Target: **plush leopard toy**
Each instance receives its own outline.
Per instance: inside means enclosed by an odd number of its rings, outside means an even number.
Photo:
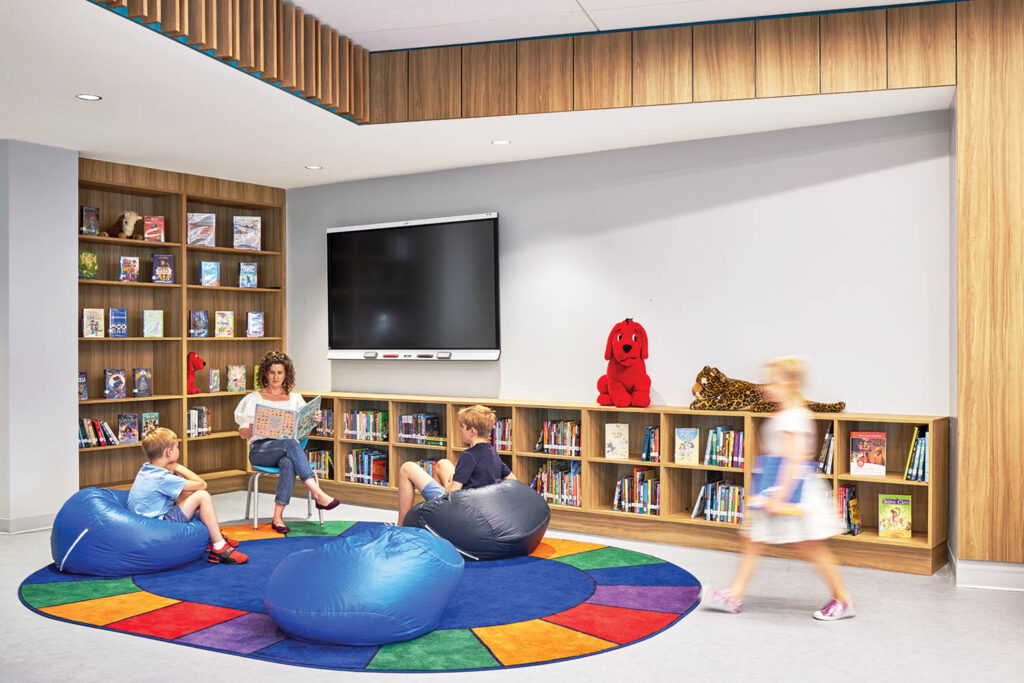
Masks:
[[[700,371],[691,392],[696,399],[690,404],[690,409],[699,410],[719,410],[732,411],[749,410],[755,412],[774,412],[775,405],[765,400],[761,391],[760,385],[745,381],[728,378],[719,369],[706,366]],[[821,403],[807,401],[806,406],[811,412],[822,413],[842,412],[846,406],[845,402]]]

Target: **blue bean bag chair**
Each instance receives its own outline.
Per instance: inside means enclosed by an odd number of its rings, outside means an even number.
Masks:
[[[424,528],[448,540],[468,558],[476,560],[491,560],[527,555],[534,551],[543,538],[550,520],[550,509],[546,501],[535,491],[518,480],[505,480],[492,485],[473,489],[455,491],[439,498],[414,506],[403,521],[403,526]]]
[[[462,577],[465,562],[451,544],[423,530],[380,525],[354,530],[327,545],[294,553],[285,558],[270,576],[264,589],[263,601],[269,615],[283,632],[301,640],[346,645],[375,645],[408,640],[435,629]]]
[[[166,570],[194,561],[202,556],[209,541],[208,530],[196,517],[190,524],[143,517],[132,512],[127,507],[128,491],[87,488],[77,492],[68,499],[57,514],[51,533],[51,554],[57,569],[63,572],[109,577],[122,577]]]

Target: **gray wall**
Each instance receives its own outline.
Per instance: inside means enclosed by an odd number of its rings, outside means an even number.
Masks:
[[[763,361],[779,354],[803,354],[810,359],[809,399],[846,400],[853,411],[948,414],[950,403],[950,113],[942,112],[298,189],[288,192],[289,351],[297,362],[300,386],[323,389],[591,401],[596,396],[595,381],[605,371],[604,346],[609,327],[628,315],[645,325],[651,340],[648,366],[654,403],[688,404],[695,373],[709,363],[735,377],[758,379]],[[325,229],[334,226],[489,211],[500,212],[502,360],[473,363],[327,361]]]
[[[0,257],[0,336],[4,343],[0,352],[0,531],[19,531],[48,526],[63,501],[78,488],[78,453],[74,427],[77,416],[77,240],[54,237],[78,232],[78,156],[76,151],[6,140],[0,142]]]

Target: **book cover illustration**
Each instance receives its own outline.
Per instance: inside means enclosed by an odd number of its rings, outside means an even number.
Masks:
[[[143,237],[145,241],[158,242],[165,242],[164,216],[143,216]]]
[[[152,368],[135,368],[133,371],[133,395],[137,397],[148,397],[152,396]]]
[[[105,309],[83,308],[83,331],[82,336],[88,338],[94,337],[101,338],[105,336],[105,331],[104,323]]]
[[[190,337],[208,337],[208,314],[206,310],[192,310],[190,313]]]
[[[154,283],[169,284],[174,284],[174,254],[153,254],[153,263],[152,278]]]
[[[139,269],[139,257],[133,256],[119,256],[119,281],[124,282],[134,282],[138,281]]]
[[[261,217],[257,216],[233,216],[233,245],[235,249],[261,250]]]
[[[88,400],[88,395],[87,372],[81,370],[78,374],[78,384],[79,400]]]
[[[201,272],[200,279],[200,286],[215,287],[220,286],[220,265],[219,261],[200,261],[200,268]]]
[[[264,336],[264,312],[247,312],[246,329],[246,336],[251,338],[262,337]]]
[[[605,457],[609,459],[628,459],[628,423],[607,423],[605,426]]]
[[[83,235],[99,235],[99,209],[96,207],[82,205],[80,208],[81,214],[81,224],[80,228]]]
[[[233,315],[233,311],[215,311],[215,337],[233,337],[234,326]]]
[[[674,462],[677,464],[690,464],[694,465],[698,464],[699,444],[699,428],[675,428],[675,447]]]
[[[912,522],[911,505],[912,495],[879,494],[878,527],[878,535],[882,538],[912,538]]]
[[[109,331],[109,336],[116,338],[127,338],[127,309],[121,308],[110,308]]]
[[[881,476],[886,475],[886,432],[851,432],[850,437],[851,441],[850,448],[850,475]]]
[[[187,213],[187,244],[194,246],[215,246],[215,226],[216,218],[215,214],[209,213]]]
[[[139,418],[137,414],[118,414],[118,444],[133,444],[139,442]]]
[[[856,490],[856,485],[849,486],[849,519],[850,535],[857,535],[861,533],[863,529],[861,516],[859,506],[859,501]]]
[[[104,369],[104,398],[109,399],[126,398],[126,373],[124,369]]]
[[[765,509],[772,500],[779,497],[783,483],[780,479],[787,459],[781,456],[761,455],[756,458],[751,480],[750,491],[746,504],[749,509]],[[794,475],[795,479],[790,489],[790,494],[778,505],[777,514],[800,515],[804,513],[803,503],[804,483],[817,472],[817,464],[811,461],[802,461],[798,470]]]
[[[257,288],[257,263],[251,263],[243,262],[239,264],[239,273],[238,286],[242,288]]]
[[[242,365],[227,365],[227,392],[244,392],[246,389],[246,366]]]
[[[159,427],[159,412],[145,412],[141,414],[141,433],[140,438],[144,438],[153,430]]]
[[[209,393],[216,393],[220,391],[220,372],[218,368],[211,368],[209,371]]]
[[[260,438],[287,439],[302,440],[315,428],[314,416],[320,408],[321,399],[319,395],[298,410],[272,407],[257,403],[253,427],[253,436]]]
[[[144,310],[142,311],[143,321],[143,337],[160,338],[164,336],[163,325],[163,310]]]
[[[98,278],[98,261],[97,252],[89,251],[79,252],[79,279],[83,279],[94,280]]]

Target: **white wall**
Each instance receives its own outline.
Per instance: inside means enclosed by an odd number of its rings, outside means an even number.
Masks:
[[[3,342],[0,358],[0,531],[19,531],[48,526],[63,501],[78,488],[78,451],[74,427],[78,412],[76,383],[77,361],[77,249],[78,156],[75,151],[15,141],[0,141],[0,181],[6,189],[0,195],[7,198],[0,206],[0,331]]]
[[[695,374],[708,363],[735,377],[757,379],[763,361],[777,354],[803,354],[812,362],[807,398],[824,401],[845,400],[852,411],[948,414],[950,403],[950,113],[942,112],[298,189],[288,192],[289,352],[297,362],[300,386],[326,389],[591,401],[596,397],[595,381],[605,371],[604,344],[611,325],[628,316],[644,324],[651,338],[649,366],[654,403],[688,404]],[[327,361],[325,229],[334,226],[489,211],[500,213],[501,361],[479,363]]]

